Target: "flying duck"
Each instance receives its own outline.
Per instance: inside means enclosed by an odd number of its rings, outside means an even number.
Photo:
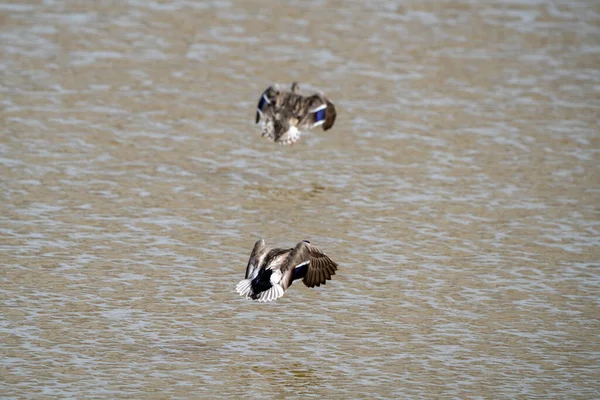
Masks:
[[[315,93],[309,96],[300,95],[298,83],[294,82],[291,87],[291,91],[280,90],[278,85],[269,86],[262,94],[257,105],[256,123],[261,122],[262,136],[267,137],[276,143],[293,145],[299,138],[302,130],[307,130],[321,125],[325,131],[332,127],[336,118],[336,108],[327,97],[320,93]]]
[[[304,284],[310,288],[326,283],[337,270],[337,264],[315,246],[306,240],[298,243],[294,248],[284,249],[267,246],[264,240],[260,239],[255,244],[249,259],[246,270],[245,279],[241,280],[236,287],[236,291],[242,296],[261,302],[269,302],[282,296],[294,280],[302,279]]]

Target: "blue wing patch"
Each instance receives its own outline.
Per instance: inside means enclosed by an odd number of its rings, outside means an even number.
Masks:
[[[322,108],[324,109],[318,110],[315,114],[315,120],[316,122],[320,122],[325,120],[326,112],[326,108]]]
[[[294,269],[293,273],[292,280],[293,281],[297,279],[300,279],[305,277],[308,269],[308,263]]]
[[[270,104],[271,103],[268,99],[266,95],[267,94],[263,94],[259,100],[257,107],[256,119],[256,123],[258,123],[262,114],[262,112],[266,104]]]
[[[262,110],[266,103],[267,105],[267,100],[265,95],[262,95],[258,103],[257,108],[258,109],[262,111]]]

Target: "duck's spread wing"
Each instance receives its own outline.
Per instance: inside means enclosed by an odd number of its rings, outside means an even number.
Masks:
[[[305,266],[307,266],[306,274],[304,275],[303,282],[307,287],[314,287],[323,284],[332,277],[337,269],[337,264],[316,247],[306,242],[300,242],[293,250],[289,258],[288,267],[295,270]]]
[[[277,89],[273,86],[269,86],[262,94],[258,102],[257,106],[256,119],[255,123],[259,122],[266,108],[267,108],[276,102],[277,93],[278,93]]]
[[[335,121],[337,113],[334,104],[329,101],[328,99],[321,95],[316,94],[307,98],[308,104],[308,117],[312,128],[322,125],[324,130],[330,129],[333,125]]]
[[[327,107],[326,112],[325,121],[323,125],[323,130],[327,130],[331,128],[334,124],[336,117],[337,114],[336,109],[333,103],[331,103],[327,98],[326,101]]]
[[[309,263],[307,273],[302,282],[308,287],[320,286],[321,284],[325,284],[327,280],[331,279],[337,269],[337,264],[315,246],[305,243],[307,249],[309,254]]]
[[[245,279],[254,279],[258,273],[261,262],[268,249],[264,240],[260,238],[255,244],[249,259],[247,266],[245,275]]]

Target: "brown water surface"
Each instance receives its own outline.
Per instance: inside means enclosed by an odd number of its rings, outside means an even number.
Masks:
[[[262,1],[55,1],[0,3],[0,249],[2,310],[0,395],[4,398],[277,398],[296,396],[330,398],[594,398],[600,389],[600,3],[586,0],[444,1],[292,1],[285,4]],[[298,283],[273,305],[242,300],[234,291],[255,240],[260,237],[284,247],[308,238],[340,264],[340,271],[326,287],[310,290]],[[294,147],[280,147],[263,139],[253,123],[257,96],[271,82],[288,84],[297,79],[304,91],[324,90],[340,111],[333,130],[306,133]]]

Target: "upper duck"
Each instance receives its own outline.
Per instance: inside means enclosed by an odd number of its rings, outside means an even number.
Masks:
[[[327,97],[320,93],[315,93],[309,96],[304,96],[298,93],[299,89],[298,83],[294,82],[291,87],[291,91],[280,90],[278,85],[269,86],[262,94],[257,105],[256,122],[262,121],[262,136],[281,144],[294,144],[300,136],[300,130],[306,130],[322,125],[324,130],[330,129],[333,125],[336,118],[336,108]]]
[[[263,302],[269,302],[282,296],[295,279],[302,279],[306,286],[311,288],[326,283],[337,270],[337,264],[315,246],[306,240],[298,243],[294,248],[284,249],[267,246],[264,240],[260,239],[255,244],[249,259],[244,280],[240,281],[236,287],[236,291],[242,296]]]

